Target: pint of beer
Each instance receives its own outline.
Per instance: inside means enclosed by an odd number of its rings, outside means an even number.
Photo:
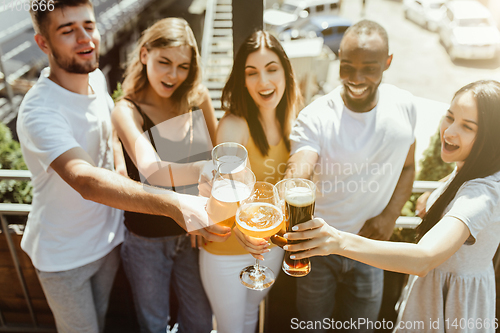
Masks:
[[[229,166],[226,171],[223,163],[219,168],[213,183],[211,194],[207,206],[207,211],[208,215],[212,221],[220,225],[230,227],[234,226],[236,212],[241,202],[249,198],[252,193],[255,182],[255,177],[252,171],[245,167],[241,170],[235,170]]]
[[[292,227],[298,224],[309,221],[313,218],[315,203],[315,186],[312,181],[303,179],[290,179],[286,182],[285,189],[285,207],[287,223],[287,232],[292,232]],[[282,267],[284,272],[290,276],[299,277],[307,275],[311,269],[311,264],[308,258],[296,260],[290,258],[290,252],[286,251],[284,261]],[[298,242],[296,241],[287,241],[291,244]]]

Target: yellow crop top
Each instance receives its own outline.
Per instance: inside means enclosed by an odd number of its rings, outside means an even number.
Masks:
[[[250,135],[247,145],[245,147],[248,152],[248,156],[253,173],[254,172],[257,181],[265,181],[274,184],[283,178],[286,167],[286,163],[289,157],[289,153],[283,139],[275,146],[271,146],[266,157],[263,156]],[[202,246],[208,252],[217,255],[239,255],[248,253],[238,242],[236,237],[233,233],[225,242],[208,242]]]

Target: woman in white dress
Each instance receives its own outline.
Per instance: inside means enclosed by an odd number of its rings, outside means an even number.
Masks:
[[[411,274],[400,303],[398,320],[392,327],[398,332],[494,332],[498,324],[495,314],[495,278],[492,260],[500,240],[500,83],[492,80],[474,82],[460,89],[455,95],[440,128],[441,142],[441,157],[446,162],[456,162],[456,169],[442,187],[436,190],[429,200],[429,209],[418,229],[419,235],[417,244],[378,241],[339,231],[330,226],[322,219],[316,218],[298,226],[296,230],[285,235],[289,239],[308,240],[296,245],[288,245],[289,251],[305,251],[295,254],[296,259],[320,255],[337,254],[387,270]]]

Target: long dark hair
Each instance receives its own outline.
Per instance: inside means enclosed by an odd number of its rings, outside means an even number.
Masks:
[[[279,58],[285,73],[285,91],[283,96],[277,107],[276,116],[281,126],[282,136],[288,150],[290,150],[289,136],[293,122],[296,117],[302,99],[299,90],[290,61],[278,40],[272,35],[265,31],[259,30],[250,35],[241,45],[236,55],[231,73],[227,82],[224,87],[221,99],[222,105],[222,109],[227,112],[243,118],[246,120],[250,130],[250,135],[264,157],[267,156],[269,149],[269,144],[259,118],[260,112],[258,108],[245,86],[245,65],[249,54],[258,51],[262,46],[275,53]]]
[[[478,178],[483,178],[500,171],[500,83],[492,80],[482,80],[467,85],[459,90],[454,96],[454,99],[465,93],[472,93],[474,99],[475,99],[478,112],[478,127],[477,134],[469,155],[462,166],[448,186],[432,206],[424,217],[422,222],[417,229],[419,239],[437,223],[442,217],[444,211],[455,196],[460,187],[467,181]]]

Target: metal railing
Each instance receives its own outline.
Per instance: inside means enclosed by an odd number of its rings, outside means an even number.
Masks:
[[[51,328],[41,327],[38,322],[35,313],[31,299],[24,276],[18,254],[10,230],[6,216],[12,215],[23,216],[27,216],[31,210],[31,205],[25,204],[0,203],[0,220],[3,233],[5,237],[14,266],[28,309],[31,321],[31,326],[21,325],[22,324],[11,325],[7,324],[0,308],[0,331],[17,332],[56,332],[55,328]],[[29,171],[23,170],[0,170],[0,180],[30,180],[31,174]]]
[[[439,186],[440,182],[434,181],[414,181],[412,193],[422,193],[435,190]],[[396,222],[396,228],[406,228],[413,229],[420,224],[422,218],[418,217],[414,217],[400,216]]]

